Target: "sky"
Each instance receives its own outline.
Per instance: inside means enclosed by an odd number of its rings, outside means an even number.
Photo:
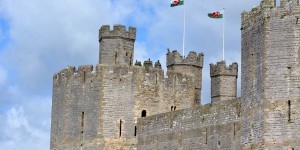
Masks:
[[[160,60],[165,69],[167,49],[182,51],[183,19],[183,6],[170,8],[170,0],[144,0],[140,1],[134,0],[56,0],[0,0],[0,118],[1,122],[0,131],[0,141],[1,149],[14,150],[49,150],[50,140],[52,85],[53,74],[65,68],[69,65],[74,66],[90,64],[96,65],[98,61],[99,48],[98,37],[98,30],[103,25],[123,24],[127,26],[133,26],[137,28],[137,38],[135,43],[134,60],[144,61],[150,58],[154,61]],[[185,0],[186,16],[186,32],[185,51],[186,55],[191,50],[204,53],[203,81],[202,90],[202,104],[210,103],[210,87],[209,64],[221,61],[222,57],[222,19],[212,19],[207,17],[207,13],[221,10],[225,7],[225,58],[227,65],[236,62],[241,65],[241,35],[240,31],[241,21],[241,12],[249,11],[255,6],[259,6],[260,0]],[[238,94],[240,95],[240,69],[239,67],[238,88]]]

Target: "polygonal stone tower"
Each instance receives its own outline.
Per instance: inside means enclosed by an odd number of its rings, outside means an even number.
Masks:
[[[195,80],[196,84],[195,89],[195,99],[194,103],[196,104],[200,104],[201,102],[201,97],[202,77],[202,72],[204,55],[203,53],[199,53],[197,56],[197,53],[193,51],[190,52],[186,58],[184,58],[175,50],[171,52],[168,49],[167,58],[167,74],[171,73],[171,72],[187,74],[191,74],[195,76]]]
[[[100,64],[117,65],[127,65],[131,66],[133,64],[134,44],[136,36],[136,28],[131,27],[130,26],[128,31],[126,31],[126,27],[123,25],[114,25],[113,30],[110,30],[110,25],[106,25],[101,27],[99,31],[99,39],[100,49],[99,62]]]
[[[299,126],[300,120],[296,119],[300,114],[295,108],[299,108],[300,102],[300,79],[299,81],[300,72],[299,68],[300,64],[300,7],[297,0],[280,0],[280,6],[276,6],[276,0],[263,0],[260,6],[254,8],[249,12],[242,12],[242,24],[241,28],[242,38],[242,56],[241,103],[242,110],[241,115],[242,132],[241,142],[244,149],[298,149],[300,136],[299,135],[300,130]]]
[[[236,98],[237,92],[237,84],[238,68],[238,64],[236,63],[234,63],[228,67],[226,66],[226,62],[224,61],[220,61],[222,62],[217,62],[217,64],[216,65],[212,64],[210,64],[211,87],[211,101],[214,102],[222,100],[230,100]]]

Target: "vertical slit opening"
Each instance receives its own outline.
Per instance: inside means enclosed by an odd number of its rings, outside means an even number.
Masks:
[[[84,112],[82,112],[81,115],[81,138],[80,136],[81,142],[81,146],[83,146],[83,142],[82,144],[83,139],[83,135],[84,123]]]
[[[176,106],[174,106],[174,112],[176,110]]]
[[[135,126],[134,136],[138,135],[137,134],[137,127]]]
[[[207,134],[208,130],[206,127],[206,129],[205,142],[206,145],[208,142],[208,132]]]
[[[173,106],[171,106],[171,111],[173,111]]]
[[[84,70],[83,72],[83,82],[85,82],[86,76],[86,72]]]
[[[157,84],[157,78],[158,78],[156,73],[156,86]]]
[[[84,125],[84,112],[82,112],[81,117],[81,126],[83,129]]]
[[[288,121],[290,124],[291,120],[291,102],[292,101],[288,100]]]
[[[288,67],[288,77],[291,77],[291,73],[292,73],[291,67]]]
[[[122,120],[120,119],[119,134],[119,137],[121,137],[122,129]]]
[[[115,54],[115,64],[117,64],[117,51]]]
[[[236,129],[234,128],[236,128],[236,124],[234,122],[233,133],[235,138],[236,133]]]

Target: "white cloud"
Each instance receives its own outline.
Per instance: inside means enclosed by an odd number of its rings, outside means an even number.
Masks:
[[[36,128],[32,127],[30,122],[29,121],[29,117],[25,115],[24,109],[21,107],[13,107],[4,115],[0,115],[2,126],[1,124],[0,130],[1,128],[0,135],[0,144],[2,149],[18,150],[29,149],[49,149],[49,145],[48,140],[49,142],[49,136],[48,131],[44,131],[38,128]],[[36,121],[41,121],[39,120],[33,120]]]
[[[137,61],[141,61],[142,64],[144,62],[142,61],[148,60],[149,56],[148,52],[147,54],[147,50],[145,44],[146,43],[140,43],[136,42],[135,45],[134,61],[137,60]]]

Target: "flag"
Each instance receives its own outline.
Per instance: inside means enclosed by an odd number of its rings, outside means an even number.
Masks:
[[[208,13],[208,17],[213,18],[223,18],[223,13],[218,12],[214,12],[212,13]]]
[[[169,6],[173,7],[177,6],[184,5],[184,0],[172,0],[171,5]]]

